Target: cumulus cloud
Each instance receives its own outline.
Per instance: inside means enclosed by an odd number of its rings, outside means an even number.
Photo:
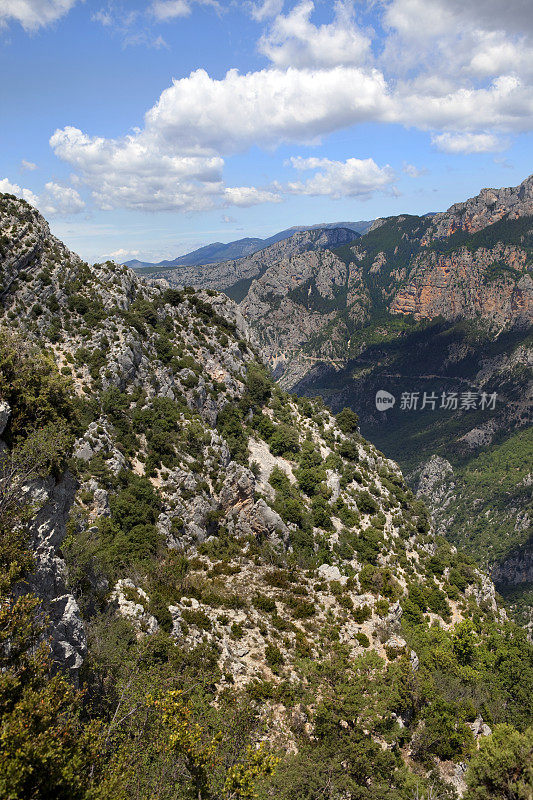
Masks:
[[[54,182],[46,183],[43,193],[38,195],[26,188],[21,187],[17,184],[10,182],[6,177],[0,180],[0,192],[12,194],[25,200],[38,209],[46,216],[64,216],[80,212],[86,205],[76,190],[70,187],[62,186]]]
[[[27,160],[23,159],[22,160],[20,166],[21,170],[26,171],[33,171],[37,169],[38,168],[36,164]]]
[[[330,69],[312,70],[291,68],[285,69],[269,69],[243,74],[231,69],[222,80],[214,80],[201,68],[188,77],[174,81],[172,86],[164,90],[155,106],[146,113],[146,128],[158,142],[173,148],[177,143],[186,152],[240,152],[252,145],[275,145],[291,141],[308,141],[343,127],[378,118],[384,114],[390,103],[384,78],[379,71],[340,66]]]
[[[326,196],[336,199],[343,197],[368,197],[377,191],[382,191],[390,187],[394,180],[395,176],[390,166],[380,167],[370,158],[364,159],[350,158],[345,161],[335,161],[325,158],[312,158],[291,157],[290,164],[296,169],[302,171],[315,171],[314,175],[305,181],[291,182],[287,186],[289,193],[317,196]]]
[[[440,151],[455,154],[461,153],[467,154],[502,151],[507,145],[496,136],[488,133],[467,133],[445,133],[432,136],[432,144],[436,146]]]
[[[45,216],[64,216],[81,212],[85,208],[85,203],[76,190],[70,187],[66,187],[52,181],[46,183],[44,192],[39,196],[37,206]]]
[[[26,31],[33,32],[42,27],[51,24],[69,12],[72,7],[76,4],[77,0],[3,0],[0,4],[0,26],[13,21],[20,23]]]
[[[118,140],[110,140],[99,137],[89,137],[76,128],[68,127],[54,132],[50,142],[56,154],[81,172],[83,180],[92,188],[95,201],[100,208],[109,209],[121,207],[143,210],[168,210],[197,211],[206,210],[215,206],[231,204],[245,206],[277,200],[275,194],[250,187],[225,187],[222,180],[223,159],[217,156],[201,155],[184,155],[159,148],[150,130]]]
[[[11,182],[6,178],[0,179],[0,192],[10,194],[23,199],[32,205],[37,206],[38,202],[38,198],[31,190],[21,187],[17,184]]]
[[[366,60],[370,47],[370,39],[359,30],[355,22],[352,3],[339,0],[334,4],[335,17],[332,23],[315,26],[310,19],[315,6],[313,0],[303,0],[285,16],[280,14],[275,18],[269,31],[261,38],[258,49],[278,67],[307,67],[349,65],[360,65]]]
[[[533,32],[533,16],[529,0],[511,0],[506,4],[490,0],[472,0],[467,3],[462,0],[394,0],[385,7],[383,21],[388,31],[382,61],[401,73],[414,70],[453,79],[463,84],[467,78],[474,80],[508,74],[517,74],[523,78],[533,74],[533,51],[531,39]]]

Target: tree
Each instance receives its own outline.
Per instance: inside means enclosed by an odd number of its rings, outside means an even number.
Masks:
[[[336,421],[338,426],[343,433],[348,434],[353,433],[357,431],[359,419],[357,414],[351,409],[346,407],[336,415]]]
[[[533,800],[533,727],[529,727],[524,733],[517,732],[511,725],[502,724],[496,726],[493,733],[481,741],[479,750],[472,758],[466,776],[468,788],[464,800]]]
[[[272,775],[279,760],[269,753],[263,743],[258,747],[248,746],[241,761],[226,767],[221,758],[221,733],[210,734],[204,727],[194,720],[191,705],[181,690],[170,690],[159,698],[148,697],[148,705],[156,708],[165,727],[169,748],[184,764],[194,789],[194,796],[199,800],[210,800],[216,797],[225,800],[252,800],[256,795],[255,788],[257,783],[265,777]],[[222,785],[221,790],[216,788],[217,776]]]
[[[97,761],[99,727],[97,723],[84,725],[80,722],[81,696],[65,678],[54,670],[46,637],[46,624],[38,598],[31,594],[22,594],[25,578],[33,568],[33,558],[26,545],[25,526],[30,510],[20,489],[21,483],[39,474],[39,468],[55,458],[50,440],[38,432],[27,447],[29,439],[4,458],[0,485],[0,658],[0,796],[8,800],[80,800],[86,797],[92,771]],[[28,452],[34,455],[34,468],[30,470]]]

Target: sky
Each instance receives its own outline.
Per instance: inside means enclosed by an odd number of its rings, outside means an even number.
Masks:
[[[515,186],[531,173],[533,105],[533,3],[529,0],[336,0],[242,0],[0,0],[0,190],[24,197],[45,215],[53,233],[88,261],[173,258],[205,244],[250,236],[265,237],[290,226],[443,210],[486,187]]]

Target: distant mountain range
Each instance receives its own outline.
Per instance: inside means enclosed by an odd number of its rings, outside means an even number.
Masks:
[[[166,260],[156,263],[144,262],[136,259],[127,261],[125,265],[137,271],[156,269],[171,269],[175,267],[204,265],[239,259],[253,254],[273,244],[291,237],[296,233],[316,229],[327,229],[342,228],[352,230],[360,234],[365,232],[372,226],[372,221],[357,221],[353,222],[339,222],[318,224],[306,226],[294,226],[277,233],[265,239],[247,237],[227,243],[216,242],[205,246],[172,260]]]

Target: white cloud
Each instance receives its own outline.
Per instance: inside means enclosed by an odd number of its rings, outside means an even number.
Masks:
[[[500,140],[497,136],[487,133],[445,133],[432,136],[432,142],[440,151],[452,154],[468,154],[500,151],[505,149],[506,144]]]
[[[533,16],[529,0],[510,0],[505,5],[496,0],[437,0],[393,0],[386,6],[383,19],[388,32],[381,61],[384,67],[405,74],[413,71],[420,75],[438,75],[442,78],[453,78],[455,84],[466,85],[466,79],[476,80],[511,74],[531,78],[533,74],[533,50],[531,38],[533,31]]]
[[[151,6],[151,11],[158,21],[163,21],[163,22],[190,15],[192,11],[192,4],[195,2],[201,5],[211,6],[218,11],[222,10],[218,0],[155,0]]]
[[[412,164],[404,162],[403,167],[403,172],[409,176],[409,177],[416,178],[420,177],[428,173],[428,169],[424,167],[419,168]]]
[[[6,178],[0,180],[0,192],[12,194],[25,200],[38,209],[44,216],[64,216],[80,212],[86,205],[76,190],[72,188],[62,186],[54,182],[45,183],[45,188],[42,194],[38,195],[29,190],[11,182]]]
[[[120,248],[112,252],[105,254],[104,253],[104,257],[109,258],[116,261],[120,263],[122,261],[137,257],[141,252],[138,250],[132,250]]]
[[[461,87],[447,93],[441,93],[430,91],[416,91],[416,86],[405,85],[399,87],[390,121],[395,121],[425,129],[449,129],[458,132],[471,130],[474,125],[488,130],[513,131],[529,130],[533,124],[533,94],[529,85],[516,76],[500,76],[485,88]]]
[[[49,25],[68,13],[72,7],[76,4],[77,0],[2,0],[0,4],[0,26],[12,21],[19,22],[27,32],[32,32],[43,26]]]
[[[23,199],[32,205],[36,206],[38,203],[38,198],[31,190],[21,187],[17,184],[12,183],[6,178],[0,179],[0,193],[7,193]]]
[[[22,159],[20,166],[21,170],[26,171],[33,171],[37,169],[38,168],[36,164],[32,162]]]
[[[254,187],[229,187],[224,190],[224,196],[228,205],[233,205],[241,207],[246,207],[267,202],[281,202],[282,199],[279,193],[258,189]]]
[[[191,6],[189,0],[158,0],[152,4],[152,11],[155,17],[161,21],[166,21],[180,17],[190,16],[191,10]]]
[[[339,66],[331,69],[311,70],[290,68],[286,70],[267,69],[242,75],[236,70],[230,70],[222,80],[214,80],[202,69],[193,72],[189,77],[174,81],[172,86],[164,90],[155,106],[146,113],[146,129],[155,140],[169,148],[179,147],[185,152],[218,152],[227,153],[241,151],[252,145],[276,145],[290,141],[308,141],[337,129],[381,117],[390,105],[384,78],[378,71]]]
[[[303,0],[285,16],[280,14],[275,18],[269,31],[261,38],[258,49],[278,67],[307,67],[349,65],[360,65],[367,59],[370,47],[370,40],[358,28],[355,22],[352,3],[339,0],[334,4],[335,15],[332,23],[315,26],[310,20],[315,4],[310,0]]]
[[[256,21],[261,22],[269,18],[277,16],[283,10],[284,0],[263,0],[263,3],[253,3],[249,4],[251,15]]]
[[[249,187],[225,188],[222,179],[223,159],[217,156],[172,154],[169,150],[160,150],[150,130],[120,140],[108,140],[98,137],[90,138],[75,128],[69,127],[54,133],[50,141],[56,155],[80,170],[85,183],[93,189],[93,196],[98,206],[103,209],[123,207],[132,209],[198,211],[229,204],[245,206],[277,200],[274,194]]]
[[[39,196],[37,205],[40,211],[46,216],[62,216],[79,213],[84,209],[85,203],[76,190],[70,187],[66,187],[52,181],[45,184],[45,191]]]
[[[350,158],[343,162],[330,160],[326,158],[311,158],[291,157],[290,164],[296,169],[302,171],[315,171],[314,175],[304,182],[290,182],[287,188],[290,193],[316,196],[328,196],[334,199],[338,199],[342,197],[362,197],[369,196],[378,191],[383,191],[390,187],[394,180],[395,176],[390,166],[380,167],[370,158],[364,159]]]

